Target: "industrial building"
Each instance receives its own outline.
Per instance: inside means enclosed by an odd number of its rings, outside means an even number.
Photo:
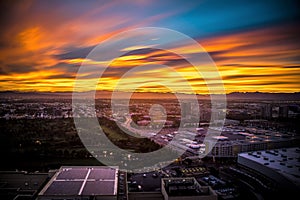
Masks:
[[[151,177],[158,183],[159,190],[147,190],[147,188],[142,188],[142,190],[130,191],[127,186],[121,184],[122,180],[125,184],[127,182],[126,173],[119,171],[118,168],[112,168],[105,166],[62,166],[55,174],[39,193],[37,199],[40,200],[57,200],[61,199],[74,200],[99,200],[97,199],[106,200],[143,200],[147,199],[152,200],[179,200],[183,199],[188,200],[217,200],[217,195],[211,187],[207,186],[201,186],[194,177],[181,178],[161,178],[156,176],[144,178],[143,183]],[[139,186],[138,189],[142,186]]]
[[[239,153],[264,150],[280,148],[292,146],[296,146],[299,138],[296,139],[295,137],[287,136],[283,134],[276,133],[272,134],[251,134],[243,132],[236,132],[238,133],[232,132],[234,133],[228,132],[230,133],[221,133],[227,137],[219,136],[217,142],[213,141],[206,141],[205,146],[206,144],[206,152],[212,144],[213,146],[211,152],[209,152],[208,156],[219,157],[237,157]]]
[[[208,186],[202,186],[197,182],[195,178],[162,178],[161,181],[161,191],[165,200],[179,200],[183,199],[188,200],[217,200],[217,194]]]
[[[209,186],[204,186],[200,185],[194,177],[187,177],[183,178],[165,178],[157,179],[158,182],[160,180],[159,184],[155,190],[148,190],[145,188],[141,191],[128,191],[129,200],[183,200],[181,199],[188,200],[217,200],[217,195],[213,189]]]
[[[42,188],[44,184],[46,184],[51,175],[50,176],[51,172],[47,173],[43,173],[37,172],[32,173],[24,171],[1,171],[0,174],[0,199],[15,199],[13,200],[35,199]]]
[[[102,166],[95,166],[91,167],[81,166],[62,166],[59,170],[51,179],[45,186],[38,195],[38,200],[48,200],[69,199],[84,200],[95,199],[113,200],[117,199],[118,181],[118,169]]]
[[[300,152],[300,148],[283,148],[281,149],[269,150],[261,151],[257,151],[246,153],[242,153],[238,155],[238,164],[245,169],[247,169],[253,173],[254,172],[260,175],[262,175],[269,179],[274,181],[278,188],[285,190],[292,191],[296,191],[300,189],[300,156],[299,158]]]

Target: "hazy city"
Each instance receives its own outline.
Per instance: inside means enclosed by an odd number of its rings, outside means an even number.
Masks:
[[[161,178],[195,178],[202,186],[210,186],[218,197],[222,199],[252,199],[259,195],[272,197],[286,191],[295,192],[299,184],[299,138],[299,132],[300,102],[295,100],[237,99],[227,100],[226,118],[221,135],[214,138],[217,142],[208,155],[201,159],[197,156],[207,151],[209,143],[203,142],[208,130],[214,131],[218,126],[218,121],[210,121],[211,115],[217,115],[224,110],[211,110],[210,100],[199,100],[200,119],[195,129],[191,123],[194,114],[193,107],[187,99],[182,106],[185,111],[182,116],[179,103],[174,99],[162,99],[153,100],[141,99],[132,99],[129,108],[130,113],[125,113],[120,116],[111,114],[110,99],[97,99],[95,109],[102,128],[110,139],[121,148],[136,152],[147,152],[156,150],[168,144],[178,132],[179,123],[183,123],[185,138],[178,140],[170,147],[170,151],[184,150],[186,152],[171,164],[163,168],[159,168],[160,163],[157,163],[158,170],[144,173],[119,173],[120,183],[118,191],[118,199],[139,198],[130,196],[146,194],[153,198],[159,198],[161,183]],[[95,158],[108,157],[115,157],[116,152],[112,149],[96,152],[92,155],[84,147],[78,136],[72,119],[76,117],[92,118],[92,112],[83,112],[84,116],[73,115],[72,110],[71,100],[64,96],[58,99],[48,99],[39,94],[34,98],[29,98],[24,94],[7,93],[1,100],[1,150],[4,158],[12,161],[1,164],[1,170],[7,170],[16,169],[14,176],[22,183],[31,184],[22,186],[25,197],[29,190],[33,193],[46,182],[60,166],[93,166],[102,166]],[[125,128],[146,137],[147,139],[129,137],[117,127],[116,123],[120,124]],[[149,110],[153,104],[159,104],[165,108],[165,112],[157,109],[153,115],[149,117]],[[279,173],[278,177],[266,174],[260,174],[263,168]],[[164,128],[157,133],[153,132],[158,128],[160,120],[166,115]],[[261,168],[253,169],[248,167],[250,161],[255,162]],[[123,154],[124,158],[134,160],[139,158]],[[121,98],[118,103],[123,104]],[[241,160],[245,157],[250,160]],[[128,121],[129,117],[133,121]],[[287,188],[287,184],[292,184]]]
[[[298,199],[300,186],[300,93],[299,2],[295,1],[199,1],[160,1],[152,0],[130,1],[44,1],[27,0],[23,1],[1,1],[0,64],[0,150],[2,161],[0,167],[0,199],[7,200],[208,200],[253,200]]]

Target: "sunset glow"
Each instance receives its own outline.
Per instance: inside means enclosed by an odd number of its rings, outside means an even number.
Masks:
[[[233,15],[237,20],[236,24],[230,23],[226,26],[226,22],[217,16],[212,16],[212,25],[203,19],[204,15],[209,18],[208,14],[201,14],[202,10],[208,7],[216,13],[214,6],[208,3],[189,3],[183,7],[169,7],[166,3],[159,5],[160,1],[115,1],[103,3],[99,1],[66,3],[35,1],[22,1],[7,6],[6,22],[2,24],[2,29],[0,45],[0,90],[52,92],[72,91],[77,71],[83,61],[92,65],[104,64],[109,65],[109,69],[99,81],[98,90],[113,90],[122,75],[130,68],[151,64],[161,64],[170,66],[189,82],[196,93],[209,93],[205,81],[196,74],[191,65],[179,56],[163,51],[141,51],[147,49],[155,49],[155,46],[135,46],[122,50],[126,52],[130,51],[134,53],[124,55],[111,62],[85,59],[89,52],[98,44],[116,34],[134,28],[152,26],[170,28],[183,33],[191,37],[201,44],[214,60],[222,78],[226,92],[300,92],[300,57],[299,38],[300,32],[298,24],[294,19],[298,14],[292,8],[292,4],[288,12],[277,13],[281,3],[271,6],[262,3],[257,5],[262,12],[255,15],[262,15],[248,25],[240,19],[242,15],[240,10]],[[182,83],[178,77],[165,69],[154,68],[146,70],[128,77],[122,81],[123,85],[120,89],[125,91],[137,83],[148,82],[145,86],[137,90],[144,92],[169,92],[159,84],[176,86],[179,92],[185,92]],[[179,43],[173,47],[191,57],[200,50],[192,46],[185,46]],[[204,66],[200,66],[203,71],[209,74]],[[269,11],[269,15],[263,14],[267,10]],[[246,5],[244,9],[247,16]],[[151,39],[160,41],[155,37]],[[218,26],[215,30],[212,26]],[[152,80],[147,81],[150,76]],[[265,21],[264,26],[260,25]],[[199,12],[194,11],[198,8]]]

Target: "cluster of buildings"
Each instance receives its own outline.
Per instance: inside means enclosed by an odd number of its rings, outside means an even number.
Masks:
[[[245,132],[227,132],[221,134],[226,136],[221,136],[216,143],[209,154],[209,156],[220,157],[237,157],[239,153],[253,151],[273,149],[292,146],[296,146],[299,141],[299,137],[291,134],[281,134],[277,132],[268,131],[267,133],[263,134],[256,134]],[[209,140],[206,144],[208,149],[210,142]]]
[[[234,187],[216,187],[216,185],[225,185],[225,182],[211,175],[205,176],[200,179],[193,177],[164,177],[160,175],[153,176],[151,180],[146,176],[140,176],[142,180],[137,183],[136,181],[128,181],[126,172],[119,171],[117,167],[95,166],[63,166],[58,170],[46,173],[8,172],[1,172],[0,198],[5,199],[23,200],[26,199],[49,200],[58,200],[62,199],[75,200],[95,200],[99,199],[112,200],[142,200],[146,199],[153,200],[179,200],[183,199],[192,200],[206,200],[229,199],[234,199],[238,197]],[[254,179],[258,181],[263,185],[264,183],[257,179],[254,173],[261,174],[274,181],[273,190],[278,188],[293,192],[298,191],[300,182],[298,176],[299,166],[295,165],[300,159],[294,156],[288,158],[289,161],[282,161],[282,154],[278,156],[277,160],[263,155],[269,153],[276,154],[273,152],[266,152],[262,151],[239,155],[238,163],[242,167],[248,170],[252,173]],[[284,149],[275,151],[287,152],[289,156],[298,149]],[[235,170],[251,178],[251,175],[245,173],[239,170]],[[143,185],[147,179],[149,179],[148,186]],[[282,165],[286,166],[286,169],[281,167]],[[156,184],[152,181],[156,178]],[[256,156],[261,154],[262,158]],[[294,159],[293,163],[289,162]],[[265,164],[269,162],[273,164]]]
[[[265,150],[285,147],[296,146],[299,142],[299,136],[291,132],[286,132],[282,133],[275,130],[268,130],[256,128],[246,128],[242,126],[230,126],[232,125],[223,127],[221,135],[218,135],[220,129],[212,127],[208,128],[208,127],[194,129],[188,128],[184,131],[179,132],[175,131],[167,134],[163,133],[153,134],[150,138],[154,141],[160,144],[167,144],[171,142],[170,148],[175,151],[180,150],[186,150],[186,156],[197,156],[204,154],[209,157],[220,158],[236,158],[239,153],[252,151]],[[205,139],[207,134],[215,134],[219,136],[214,136],[210,139]],[[175,135],[180,133],[183,137],[179,139]]]
[[[139,190],[131,191],[128,189],[126,173],[119,171],[117,167],[95,166],[62,166],[42,188],[36,196],[37,200],[57,200],[62,199],[75,200],[95,200],[99,199],[112,200],[142,200],[146,199],[153,200],[177,200],[181,199],[190,200],[218,200],[217,195],[213,189],[209,186],[200,185],[196,179],[192,177],[171,178],[173,177],[166,178],[156,177],[161,187],[156,191],[149,191]]]
[[[238,197],[235,187],[228,187],[224,181],[206,173],[198,176],[191,176],[179,175],[171,171],[171,167],[167,170],[168,174],[162,170],[145,174],[133,174],[129,176],[126,172],[120,171],[118,167],[98,166],[63,166],[59,169],[50,171],[47,173],[5,172],[1,172],[0,197],[7,198],[9,194],[16,194],[13,199],[18,200],[22,199],[55,200],[65,199],[72,200],[143,200],[179,200],[183,199],[188,200],[202,200],[235,199]],[[239,177],[240,181],[245,181],[261,190],[265,190],[277,194],[275,190],[289,194],[293,194],[299,190],[300,186],[300,180],[299,176],[300,170],[300,150],[297,146],[293,148],[283,148],[268,150],[252,151],[238,154],[237,162],[238,168],[229,167],[234,177]]]
[[[149,121],[149,110],[153,104],[161,104],[165,109],[165,115],[171,116],[172,120],[168,123],[174,123],[174,120],[191,120],[195,116],[199,116],[201,122],[208,122],[212,119],[217,119],[221,112],[224,112],[221,104],[212,110],[210,101],[203,101],[196,105],[194,103],[187,101],[181,103],[171,100],[135,100],[127,108],[122,100],[114,104],[115,108],[115,113],[112,113],[110,100],[104,99],[100,99],[96,101],[96,110],[97,116],[104,116],[110,118],[117,118],[125,114],[136,115],[139,119],[142,126],[147,125],[147,121]],[[89,107],[82,107],[80,112],[72,113],[72,104],[71,100],[64,100],[60,99],[56,101],[55,99],[45,100],[21,101],[17,99],[1,102],[0,105],[1,109],[0,118],[10,119],[13,118],[28,118],[32,119],[37,118],[56,118],[87,117],[93,116],[94,109],[90,110]],[[255,103],[243,102],[228,102],[226,114],[233,118],[245,117],[249,119],[266,119],[268,120],[276,118],[283,119],[300,117],[300,105],[296,102],[259,102]],[[195,115],[196,111],[200,111],[199,115]],[[131,113],[123,113],[128,111]],[[86,101],[85,104],[89,105]]]
[[[294,118],[300,115],[299,114],[300,109],[298,105],[280,104],[276,103],[272,104],[273,103],[268,103],[266,104],[262,104],[261,109],[261,117],[264,119],[268,119],[277,118],[281,119]]]
[[[2,102],[0,105],[1,112],[0,114],[0,118],[7,119],[48,119],[65,118],[69,118],[73,117],[71,104],[68,102],[61,101],[57,102],[39,102],[41,101],[20,102],[16,100],[12,102],[6,102],[8,103]]]
[[[109,100],[101,100],[100,105],[96,104],[96,113],[98,117],[104,117],[119,122],[129,130],[136,130],[158,144],[165,145],[171,142],[170,148],[175,151],[179,149],[186,151],[182,159],[194,157],[198,159],[200,154],[204,154],[213,160],[220,158],[227,158],[236,160],[239,168],[232,168],[230,172],[250,182],[254,181],[264,189],[272,191],[272,188],[279,188],[289,191],[297,191],[300,186],[299,174],[300,170],[300,149],[296,147],[299,143],[299,137],[296,132],[277,130],[273,127],[269,128],[269,121],[275,119],[285,119],[298,117],[300,112],[299,105],[294,105],[270,103],[233,103],[228,105],[227,116],[232,119],[226,119],[224,128],[218,128],[218,120],[209,123],[211,118],[218,119],[218,116],[224,114],[222,109],[210,109],[210,103],[203,103],[199,105],[200,111],[200,123],[193,121],[195,105],[185,101],[182,105],[166,101],[162,102],[164,109],[158,107],[149,112],[153,102],[135,102],[129,106],[129,113],[124,113],[128,109],[120,106],[116,113],[112,113]],[[54,200],[65,199],[88,200],[95,199],[137,200],[141,199],[166,200],[193,199],[215,200],[223,194],[229,194],[233,192],[234,188],[213,189],[212,185],[216,183],[222,184],[220,180],[207,174],[207,170],[198,166],[193,168],[180,169],[180,176],[174,175],[164,177],[162,173],[151,177],[140,175],[136,176],[139,181],[127,179],[128,175],[117,167],[89,166],[65,166],[54,172],[48,173],[0,172],[0,197],[6,198],[1,194],[16,194],[14,200],[37,198],[39,200]],[[37,102],[33,103],[25,102],[6,103],[2,101],[1,106],[0,118],[9,119],[18,119],[22,118],[35,119],[46,119],[80,117],[92,117],[94,110],[88,104],[78,108],[74,117],[71,102]],[[178,132],[176,128],[177,122],[183,120],[184,138],[174,139]],[[165,120],[165,129],[157,133],[150,130],[158,127]],[[222,131],[221,135],[215,136],[209,140],[205,140],[205,136],[209,133],[217,133]],[[129,118],[136,115],[136,122],[141,127],[133,127]],[[113,156],[113,152],[109,150],[104,152],[100,152],[101,156]],[[155,182],[159,187],[147,189],[147,180],[150,186]],[[202,179],[198,179],[193,176],[200,175]],[[239,120],[238,116],[244,116],[243,120]]]

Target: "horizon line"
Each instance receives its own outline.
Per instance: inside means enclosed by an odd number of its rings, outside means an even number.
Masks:
[[[87,93],[94,92],[94,91],[93,90],[85,91],[29,91],[11,90],[0,90],[0,93],[44,93],[62,93],[60,94],[67,93]],[[143,94],[151,93],[158,94],[173,94],[192,95],[205,95],[203,96],[210,95],[224,95],[224,93],[213,93],[215,94],[207,93],[194,93],[174,92],[147,92],[135,91],[130,93],[134,94],[134,93]],[[266,92],[254,91],[256,92],[248,91],[237,91],[225,93],[225,95],[235,94],[239,93],[240,94],[256,94],[254,93],[263,94],[296,94],[300,93],[300,89],[299,91],[293,92]],[[106,92],[113,93],[113,92],[120,93],[129,93],[131,92],[129,91],[120,91],[102,90],[96,90],[95,92]]]

